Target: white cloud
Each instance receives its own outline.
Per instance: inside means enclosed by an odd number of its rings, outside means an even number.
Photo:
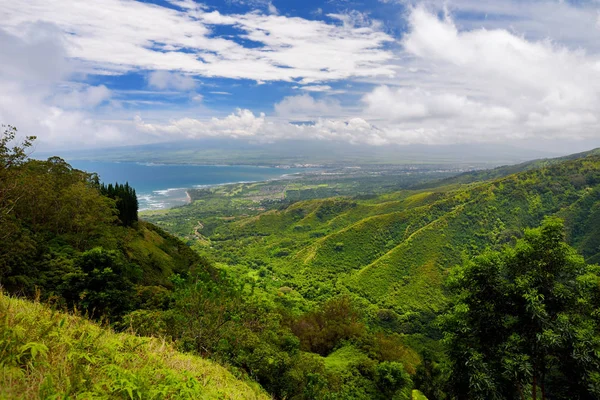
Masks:
[[[135,120],[136,128],[140,131],[151,135],[162,136],[166,135],[170,139],[218,137],[243,138],[256,141],[269,142],[284,139],[326,140],[341,140],[353,143],[364,143],[376,145],[387,143],[386,139],[381,137],[379,130],[363,119],[355,118],[345,121],[338,120],[318,119],[314,123],[296,124],[268,119],[264,113],[256,115],[249,110],[238,109],[235,113],[223,118],[213,118],[205,120],[189,118],[174,120],[166,124],[148,123],[138,116]]]
[[[65,84],[63,80],[71,74],[73,65],[67,60],[63,42],[54,27],[47,25],[36,25],[35,32],[29,33],[20,38],[0,30],[0,46],[5,56],[0,63],[0,123],[14,125],[24,134],[38,136],[37,149],[61,148],[81,146],[107,145],[122,142],[127,139],[121,130],[111,125],[96,121],[89,110],[109,100],[112,93],[103,85],[97,86]],[[132,135],[130,139],[135,142],[136,136]]]
[[[588,5],[571,6],[568,2],[492,0],[424,0],[406,13],[406,30],[396,44],[367,14],[355,12],[327,15],[338,22],[329,23],[267,13],[269,1],[262,1],[260,11],[244,14],[223,15],[191,0],[168,0],[178,10],[127,0],[32,0],[7,2],[0,9],[0,43],[3,59],[0,63],[0,122],[17,125],[23,132],[39,135],[44,145],[55,148],[136,143],[214,136],[270,141],[291,138],[334,140],[380,145],[390,143],[449,143],[592,139],[600,137],[600,34],[597,11]],[[205,99],[194,91],[198,76],[253,80],[260,83],[285,81],[306,94],[285,97],[274,106],[273,116],[242,110],[221,118],[190,117],[190,110],[208,112],[200,103]],[[85,82],[85,73],[119,74],[142,70],[155,92],[145,91],[149,96],[123,100],[121,93],[100,85],[68,82],[73,77]],[[167,100],[155,98],[158,93],[198,102],[186,110],[175,110]],[[128,108],[147,105],[156,108],[152,120],[134,119]],[[342,104],[330,96],[338,93],[330,82],[354,88]],[[236,39],[212,35],[216,26],[229,26],[238,32]],[[457,18],[465,13],[470,15],[489,14],[490,18]],[[254,42],[246,48],[239,39]],[[216,88],[211,94],[228,95]],[[289,121],[313,121],[300,125]],[[110,109],[121,103],[122,110]]]
[[[371,19],[368,13],[364,13],[356,10],[352,10],[344,13],[333,13],[327,14],[328,17],[334,19],[341,21],[346,28],[372,28],[376,30],[381,29],[382,25],[379,21]]]
[[[181,91],[186,91],[194,89],[196,86],[196,82],[192,77],[173,72],[165,71],[152,71],[148,77],[148,85],[152,88],[163,90],[169,90],[169,89]]]
[[[337,95],[347,93],[347,90],[341,89],[335,89],[328,85],[304,85],[302,86],[293,86],[292,89],[305,91],[311,93],[322,93],[325,95]],[[350,84],[346,84],[347,89],[353,86]]]
[[[305,86],[296,86],[292,87],[295,89],[299,89],[304,91],[313,92],[330,92],[332,91],[332,87],[328,85],[307,85]]]
[[[19,36],[25,26],[38,21],[55,24],[65,33],[66,48],[68,57],[84,61],[86,71],[105,73],[121,73],[138,70],[163,70],[204,76],[261,81],[289,81],[300,79],[309,82],[344,79],[356,76],[393,76],[393,69],[385,66],[393,55],[382,47],[393,38],[373,27],[361,27],[343,26],[293,17],[252,13],[241,15],[224,15],[216,11],[209,12],[201,8],[193,8],[189,1],[173,1],[182,11],[135,1],[115,0],[30,0],[26,2],[9,2],[0,9],[0,23],[13,34]],[[232,39],[212,36],[212,27],[216,25],[234,26],[242,32],[238,38],[254,41],[260,45],[247,48]]]
[[[71,73],[74,65],[66,59],[67,54],[62,42],[62,32],[54,25],[38,22],[29,25],[21,31],[19,36],[13,35],[0,28],[0,47],[2,55],[2,61],[0,61],[0,74],[15,81],[38,83],[51,82],[62,79]]]
[[[573,50],[548,40],[531,40],[505,29],[461,29],[450,16],[442,18],[423,7],[412,8],[408,18],[409,29],[401,41],[405,54],[397,80],[389,80],[397,89],[381,85],[363,97],[366,117],[373,119],[379,128],[389,133],[389,137],[401,137],[415,142],[434,143],[501,141],[509,139],[546,138],[570,138],[575,139],[598,138],[600,99],[600,56],[577,49]]]
[[[270,14],[278,15],[279,13],[278,9],[274,6],[272,2],[269,2],[267,6],[267,8]]]
[[[595,29],[597,19],[599,2],[595,0],[574,1],[554,0],[391,0],[387,2],[401,3],[405,6],[414,6],[425,7],[433,12],[455,15],[455,21],[461,30],[471,30],[480,28],[493,29],[500,29],[516,32],[530,40],[543,40],[548,38],[574,49],[582,47],[594,51],[600,51],[600,30]]]
[[[121,130],[112,125],[103,123],[96,120],[86,111],[58,105],[48,99],[50,88],[32,90],[32,88],[0,79],[0,123],[8,123],[17,126],[21,133],[38,136],[37,146],[39,150],[81,147],[105,146],[120,143],[134,143],[136,138],[131,135],[128,140]],[[74,96],[81,96],[84,100],[89,98],[83,91]],[[72,104],[73,108],[82,108],[80,104]]]

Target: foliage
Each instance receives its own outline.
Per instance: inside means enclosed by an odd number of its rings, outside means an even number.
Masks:
[[[539,390],[543,398],[548,395],[558,399],[592,399],[600,396],[596,385],[597,373],[600,369],[600,353],[599,320],[594,316],[598,305],[592,302],[599,289],[592,284],[600,278],[597,267],[587,267],[583,258],[564,242],[563,225],[559,219],[547,219],[540,228],[526,231],[525,237],[512,248],[484,254],[454,272],[450,285],[457,295],[452,309],[444,318],[445,339],[452,364],[450,379],[453,391],[458,398],[481,399],[500,399],[525,398],[528,391],[535,400]]]
[[[0,149],[0,158],[14,160],[0,172],[1,233],[8,240],[0,240],[0,285],[11,292],[33,297],[35,293],[61,307],[79,310],[94,318],[107,318],[114,328],[162,338],[179,349],[226,365],[237,377],[249,377],[262,385],[274,399],[385,399],[522,398],[548,394],[548,398],[593,398],[599,390],[598,340],[599,268],[590,266],[563,242],[560,224],[550,218],[540,229],[528,230],[552,214],[565,219],[566,239],[590,262],[600,259],[600,156],[592,154],[466,175],[426,189],[398,190],[435,177],[389,170],[377,177],[369,170],[331,178],[321,173],[295,180],[242,184],[191,191],[192,206],[141,214],[161,227],[137,219],[136,191],[127,184],[101,185],[99,176],[76,170],[57,156],[44,161],[26,160],[27,141],[10,150],[7,145],[16,136],[9,130]],[[56,374],[31,361],[57,362],[53,352],[65,350],[65,343],[45,336],[14,342],[14,322],[0,345],[2,364],[27,381],[35,381],[41,398],[79,393],[109,397],[185,397],[184,393],[198,395],[196,380],[207,398],[208,379],[167,371],[174,364],[153,364],[156,340],[135,342],[134,348],[109,346],[113,351],[82,343],[77,361],[59,368],[74,369],[74,376]],[[435,319],[452,301],[453,307],[444,318],[447,348],[438,342],[443,335]],[[71,343],[89,340],[78,323]],[[47,379],[22,375],[43,370]],[[92,336],[100,347],[103,336]],[[140,363],[150,358],[148,370]],[[443,285],[450,273],[451,285]]]
[[[100,192],[102,195],[115,200],[118,211],[119,220],[123,226],[131,226],[138,221],[138,212],[139,206],[135,189],[130,187],[128,183],[123,184],[115,183],[114,187],[112,183],[107,185],[103,184],[99,185]]]
[[[64,277],[64,283],[58,288],[62,296],[71,306],[78,306],[92,316],[98,317],[103,316],[110,316],[114,318],[118,318],[133,307],[135,290],[133,285],[140,279],[142,271],[134,264],[130,264],[123,260],[123,256],[115,251],[108,251],[102,248],[98,247],[81,254],[74,262],[74,271]]]
[[[203,254],[222,262],[236,280],[248,282],[254,295],[285,309],[284,322],[300,340],[300,349],[325,355],[325,376],[329,357],[346,348],[348,342],[371,362],[400,361],[414,377],[415,384],[427,396],[433,399],[449,398],[448,382],[450,370],[437,341],[442,336],[434,320],[447,307],[449,299],[444,281],[453,268],[487,251],[498,250],[521,239],[526,229],[539,225],[546,216],[557,215],[565,219],[566,239],[590,261],[600,258],[598,241],[600,156],[590,153],[564,160],[542,162],[490,172],[491,181],[478,182],[472,177],[467,178],[468,185],[439,186],[423,190],[407,190],[374,196],[341,197],[284,203],[235,202],[238,195],[231,192],[226,203],[220,195],[230,189],[217,189],[202,196],[193,206],[159,213],[151,218],[169,230],[178,233]],[[344,396],[342,386],[355,388],[354,397],[375,396],[373,369],[356,361],[356,365],[344,364],[342,369],[325,378],[328,386],[338,396]],[[358,335],[339,335],[345,339],[337,340],[333,334],[348,328],[342,318],[328,325],[322,315],[324,303],[347,296],[362,310],[357,324],[366,328]],[[203,221],[202,239],[190,235],[185,227],[186,221]],[[406,349],[406,342],[423,353],[423,364],[413,350]],[[472,365],[485,373],[485,366],[475,359]],[[238,187],[240,193],[262,187],[253,183],[252,188]],[[523,366],[515,352],[515,369]],[[378,330],[385,332],[384,339],[376,340]],[[482,377],[482,386],[489,383]]]
[[[169,277],[174,273],[185,274],[197,268],[203,268],[200,257],[178,240],[160,229],[144,222],[137,223],[132,227],[116,226],[117,216],[123,220],[124,225],[131,225],[137,218],[137,202],[134,189],[128,185],[100,186],[98,175],[77,170],[58,157],[52,157],[45,161],[27,159],[26,151],[35,138],[29,136],[23,143],[8,147],[16,138],[16,130],[10,126],[0,137],[0,285],[10,292],[33,297],[39,290],[42,297],[78,307],[95,317],[104,316],[115,319],[137,306],[135,296],[141,286],[171,288]]]
[[[55,312],[40,304],[12,298],[0,293],[0,397],[27,399],[100,398],[123,399],[205,399],[270,399],[255,383],[240,381],[222,367],[204,359],[176,352],[169,344],[157,339],[144,338],[126,334],[117,334],[108,329],[97,326],[81,318]]]
[[[17,129],[12,126],[2,126],[3,131],[0,137],[0,224],[5,228],[0,235],[0,240],[5,240],[9,238],[14,227],[10,225],[9,216],[15,206],[24,194],[18,182],[11,178],[15,170],[27,160],[27,149],[31,147],[36,138],[33,136],[28,136],[20,143],[14,144],[17,137]]]
[[[344,296],[339,298],[332,299],[323,305],[321,309],[310,312],[302,316],[292,324],[291,328],[295,335],[300,339],[301,349],[305,351],[316,353],[326,356],[340,344],[345,341],[358,340],[366,335],[366,328],[359,313],[352,304],[350,298]]]

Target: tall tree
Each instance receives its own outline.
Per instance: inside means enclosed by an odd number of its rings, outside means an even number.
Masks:
[[[101,193],[107,197],[115,199],[118,211],[118,215],[119,219],[124,226],[131,226],[133,223],[138,221],[138,213],[139,205],[135,189],[133,188],[127,182],[124,184],[115,183],[115,185],[109,184],[107,187],[104,183],[100,187]]]
[[[600,280],[598,267],[586,265],[582,257],[564,242],[564,228],[561,219],[546,219],[540,228],[527,231],[524,238],[513,248],[507,248],[503,251],[486,253],[458,269],[450,281],[450,287],[456,295],[452,309],[444,316],[442,323],[452,365],[451,382],[455,397],[459,399],[600,399],[600,322],[597,299]]]

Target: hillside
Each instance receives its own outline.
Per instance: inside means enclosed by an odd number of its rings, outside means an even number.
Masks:
[[[449,182],[430,188],[403,190],[377,195],[341,196],[290,203],[287,199],[260,204],[262,211],[249,198],[238,204],[235,193],[224,208],[213,191],[204,191],[192,206],[166,211],[152,217],[157,224],[186,238],[189,245],[214,261],[219,268],[245,284],[246,292],[271,304],[300,342],[300,349],[311,355],[311,369],[327,379],[330,390],[340,396],[351,385],[361,398],[386,397],[385,391],[372,387],[378,375],[363,368],[377,360],[375,371],[384,372],[386,359],[401,364],[397,374],[407,373],[414,386],[431,398],[460,398],[463,391],[479,385],[470,383],[482,370],[477,357],[469,352],[469,340],[465,339],[465,348],[454,353],[440,338],[462,337],[460,332],[484,333],[461,315],[465,308],[452,308],[463,299],[461,290],[449,286],[466,266],[480,267],[474,260],[504,260],[495,251],[514,254],[513,246],[524,254],[528,266],[556,266],[554,262],[541,264],[537,258],[554,257],[544,244],[534,255],[526,247],[554,225],[553,241],[563,241],[563,228],[568,244],[559,245],[567,255],[579,253],[577,274],[590,274],[577,280],[561,276],[569,285],[576,283],[584,285],[571,294],[590,292],[577,301],[594,308],[597,303],[597,268],[580,266],[600,260],[600,155],[591,152],[556,160],[547,160],[517,167],[518,173],[508,174],[506,169],[487,173],[500,175],[487,180],[467,183]],[[476,282],[483,286],[483,293],[498,293],[494,300],[511,317],[531,321],[529,300],[536,298],[546,299],[552,309],[551,290],[562,290],[552,277],[547,277],[526,282],[540,282],[539,297],[516,292],[510,300],[506,295],[511,287],[528,290],[520,279],[518,285],[500,287],[493,274],[478,274]],[[558,375],[567,376],[573,372],[576,380],[555,383],[552,378],[539,377],[555,387],[572,388],[556,398],[590,398],[585,392],[569,397],[577,387],[587,387],[597,370],[594,356],[587,366],[572,367],[566,355],[573,353],[563,349],[558,353],[566,357]],[[506,363],[494,355],[504,352],[516,368],[527,368],[526,363],[513,354],[512,329],[500,326],[495,331],[503,332],[494,351],[484,353],[496,363],[497,372],[483,378],[490,382],[501,381],[500,376],[510,376]],[[566,331],[560,343],[582,342],[576,345],[600,349],[596,325],[589,321],[576,332]],[[478,315],[484,327],[496,317],[496,311],[484,310]],[[578,321],[592,319],[589,308],[567,311],[581,314]],[[517,380],[526,390],[533,390],[527,374]],[[489,332],[481,337],[482,351],[489,347]],[[454,327],[439,324],[446,318],[454,319]],[[352,377],[336,388],[334,383],[344,376]],[[508,393],[516,388],[508,378],[509,387],[500,389]],[[531,346],[523,344],[519,351],[527,355]],[[459,377],[464,387],[451,380],[449,376]],[[407,384],[397,392],[406,397]],[[471,281],[463,281],[463,287],[472,288]],[[475,398],[490,398],[491,389],[485,394]],[[532,340],[543,341],[543,336],[533,335]],[[472,364],[472,372],[459,367]],[[269,391],[280,396],[286,392]]]
[[[257,384],[238,380],[224,368],[210,361],[197,357],[179,353],[170,345],[161,340],[114,332],[107,328],[103,328],[82,318],[53,311],[39,303],[16,299],[0,293],[0,398],[36,399],[41,398],[110,398],[114,399],[147,398],[210,399],[270,399]]]
[[[282,210],[274,209],[254,217],[226,219],[209,237],[211,249],[204,250],[242,274],[246,274],[272,290],[288,286],[308,301],[319,303],[332,296],[349,291],[369,301],[374,315],[379,310],[392,309],[403,324],[405,332],[413,332],[424,321],[442,310],[446,303],[443,281],[451,268],[488,249],[498,248],[519,238],[525,228],[537,226],[545,216],[556,215],[566,219],[569,241],[591,262],[598,260],[600,250],[597,232],[600,201],[600,156],[591,154],[581,158],[553,163],[547,166],[484,182],[414,191],[402,191],[367,200],[336,198],[298,202]]]
[[[0,308],[4,321],[0,349],[4,397],[49,397],[78,395],[85,397],[247,398],[261,394],[244,386],[211,362],[224,364],[234,376],[253,380],[275,399],[408,399],[420,390],[430,399],[441,399],[481,387],[471,381],[482,368],[462,369],[482,355],[493,361],[496,372],[485,379],[507,393],[530,384],[529,374],[515,379],[496,355],[504,351],[511,360],[529,356],[532,344],[515,341],[507,324],[497,327],[493,351],[488,351],[490,339],[476,324],[486,325],[497,313],[472,309],[474,319],[465,320],[461,302],[476,300],[490,290],[499,292],[491,301],[511,321],[530,321],[531,299],[547,302],[533,317],[564,335],[560,346],[543,344],[561,362],[552,370],[567,381],[554,385],[569,394],[595,380],[596,356],[583,363],[568,348],[581,345],[588,352],[600,347],[592,311],[597,303],[597,267],[584,264],[600,259],[600,155],[582,154],[510,175],[468,184],[453,183],[431,188],[386,191],[377,179],[364,178],[365,184],[343,183],[338,193],[351,193],[357,186],[366,190],[356,195],[320,198],[304,195],[297,202],[290,184],[278,189],[272,184],[242,184],[194,192],[192,206],[150,214],[160,227],[138,219],[135,190],[127,184],[103,185],[95,174],[78,171],[59,158],[37,161],[5,149],[0,155],[9,160],[0,170],[0,235],[0,283],[10,294],[40,299],[61,310],[74,310],[92,320],[106,321],[120,335],[85,320],[51,311],[37,304],[1,297]],[[479,343],[480,355],[445,347],[449,340],[468,330]],[[542,326],[521,324],[525,340],[539,341]],[[552,323],[559,314],[572,320],[577,332]],[[316,185],[316,197],[328,193],[330,182]],[[564,283],[556,284],[546,271],[558,271]],[[164,338],[162,342],[131,336],[133,332],[142,336]],[[546,378],[536,365],[533,380]],[[462,279],[462,271],[475,274],[476,280]],[[588,399],[588,389],[581,389],[575,397]],[[561,264],[571,265],[568,276],[562,273]],[[163,228],[187,240],[187,244],[165,232]],[[519,265],[507,260],[519,253]],[[544,318],[545,306],[556,317]],[[491,274],[478,272],[480,268],[494,268]]]
[[[188,246],[159,228],[138,219],[135,189],[126,184],[101,184],[97,175],[76,170],[57,156],[44,161],[28,160],[22,148],[8,149],[0,139],[0,278],[0,287],[13,296],[37,298],[58,310],[70,310],[91,320],[102,321],[116,331],[163,338],[163,342],[109,332],[81,318],[70,317],[20,300],[0,298],[0,315],[3,325],[0,340],[0,366],[2,370],[0,398],[19,398],[100,397],[111,398],[256,398],[260,392],[244,387],[212,362],[227,366],[235,376],[253,380],[276,399],[348,398],[359,399],[408,399],[413,389],[413,376],[420,357],[404,343],[403,336],[370,330],[359,305],[345,295],[304,313],[268,298],[247,279],[239,279],[193,252]],[[327,368],[328,355],[349,344],[356,358],[335,368]],[[191,355],[176,354],[170,346]]]
[[[518,173],[541,168],[568,161],[584,158],[589,156],[600,155],[600,147],[592,150],[588,151],[555,158],[546,158],[529,161],[513,165],[506,165],[491,169],[472,171],[461,174],[456,176],[422,184],[415,185],[414,188],[429,188],[457,184],[466,184],[481,181],[496,179]]]
[[[203,269],[204,265],[199,256],[179,240],[152,224],[138,220],[135,191],[127,185],[100,185],[98,175],[74,169],[62,159],[54,156],[46,161],[27,160],[23,152],[19,159],[5,149],[0,155],[0,183],[3,189],[0,194],[0,285],[7,291],[31,297],[40,292],[43,299],[56,299],[68,306],[77,306],[95,317],[105,316],[118,317],[172,288],[171,277],[175,274],[185,275],[197,268]]]

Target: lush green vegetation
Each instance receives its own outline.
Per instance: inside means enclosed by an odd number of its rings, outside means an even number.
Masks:
[[[427,316],[437,313],[447,304],[442,284],[449,269],[488,249],[497,249],[521,236],[524,228],[538,226],[546,215],[558,215],[566,220],[568,238],[589,261],[599,253],[593,220],[597,213],[600,159],[595,155],[501,178],[495,181],[417,191],[403,191],[368,199],[339,198],[297,202],[282,209],[273,208],[259,215],[246,217],[212,210],[221,223],[211,228],[201,241],[188,237],[196,248],[226,264],[239,275],[255,278],[259,287],[264,286],[274,294],[281,287],[290,287],[305,300],[319,302],[348,291],[365,299],[374,306],[373,311],[391,309],[405,326],[426,322]],[[160,225],[161,218],[152,218]]]
[[[14,189],[2,193],[3,215],[1,231],[7,235],[2,243],[0,285],[8,292],[32,298],[36,296],[60,309],[76,310],[94,319],[106,321],[117,331],[133,329],[137,334],[160,337],[180,350],[211,359],[227,366],[236,377],[256,380],[276,398],[405,398],[410,396],[412,385],[408,372],[415,369],[419,357],[404,345],[401,337],[370,329],[359,305],[346,297],[331,298],[322,308],[310,311],[297,308],[285,298],[275,299],[264,295],[252,279],[237,279],[201,258],[184,244],[155,226],[135,219],[136,210],[133,190],[126,185],[100,186],[98,176],[73,169],[60,158],[52,158],[47,161],[28,160],[25,153],[29,142],[11,149],[4,145],[0,152],[5,162],[2,169],[2,186]],[[154,348],[144,344],[156,342],[129,337],[124,341],[133,343],[132,348],[116,346],[116,339],[98,340],[108,333],[97,328],[66,327],[56,318],[31,320],[30,313],[6,306],[4,314],[7,339],[0,342],[8,361],[1,366],[10,384],[6,394],[12,397],[32,379],[41,379],[27,396],[108,396],[167,398],[195,397],[206,389],[178,371],[169,371],[170,364],[157,361],[144,367],[141,361],[153,356]],[[351,346],[364,356],[342,368],[327,369],[325,359],[342,346]],[[65,349],[72,337],[74,346],[82,340],[79,359]],[[39,356],[40,364],[20,363]],[[153,367],[166,374],[152,375]],[[29,328],[38,323],[40,330]],[[55,357],[55,346],[61,351]]]
[[[593,263],[600,259],[600,156],[592,153],[517,167],[517,173],[489,172],[493,180],[473,181],[473,173],[426,189],[422,182],[440,177],[434,174],[407,174],[372,177],[359,175],[331,178],[321,174],[296,180],[235,185],[191,191],[192,206],[143,214],[138,222],[135,190],[127,185],[101,185],[98,176],[75,170],[58,157],[43,161],[26,159],[32,138],[10,149],[16,131],[7,129],[0,144],[0,284],[8,293],[40,299],[58,309],[77,311],[111,326],[105,330],[84,320],[2,296],[4,325],[0,347],[2,375],[9,383],[1,394],[9,398],[33,381],[28,396],[108,396],[170,398],[226,395],[234,397],[260,396],[260,391],[232,379],[254,380],[275,399],[527,399],[597,399],[600,371],[599,270]],[[160,338],[163,342],[115,333],[110,330]],[[191,375],[177,362],[182,356],[191,364]],[[198,355],[227,367],[227,374]],[[72,355],[74,348],[90,357]],[[191,354],[184,357],[172,349]]]
[[[270,398],[257,384],[249,381],[242,382],[221,366],[199,357],[178,353],[170,344],[158,339],[151,339],[113,331],[94,324],[83,318],[53,311],[40,303],[15,299],[0,293],[0,398],[21,399],[105,398],[118,399],[266,399]]]
[[[539,226],[546,216],[557,216],[565,221],[566,239],[590,264],[599,260],[600,158],[595,151],[559,160],[546,160],[480,174],[482,179],[491,174],[494,180],[474,181],[472,172],[461,178],[441,182],[444,186],[411,189],[372,196],[348,196],[291,202],[284,195],[280,201],[259,202],[241,198],[230,192],[231,203],[218,205],[220,194],[213,191],[204,191],[191,207],[151,214],[148,218],[183,237],[202,254],[217,261],[236,278],[250,282],[256,295],[283,305],[294,313],[302,315],[302,329],[291,328],[301,340],[301,349],[324,355],[320,340],[318,311],[330,300],[346,296],[359,305],[368,331],[398,335],[406,349],[417,352],[413,380],[429,398],[449,398],[452,391],[446,353],[439,341],[443,333],[438,324],[438,316],[451,306],[451,296],[445,284],[449,272],[483,253],[500,250],[517,242],[528,228]],[[344,366],[336,352],[351,360],[359,360],[367,351],[355,343],[352,347],[335,347],[325,356],[326,366]],[[184,225],[184,215],[195,223],[201,236],[189,234]],[[202,216],[197,212],[212,202],[213,207]],[[349,332],[339,331],[335,334],[352,336],[352,324],[348,325]],[[246,201],[242,207],[233,207],[234,201]],[[585,398],[583,392],[577,392],[577,398]],[[310,339],[302,340],[304,331]],[[205,226],[203,218],[212,222]],[[240,187],[238,193],[250,188]]]
[[[451,309],[442,320],[450,361],[450,386],[456,398],[489,399],[538,398],[538,392],[544,398],[596,399],[600,397],[600,321],[599,317],[600,271],[599,266],[589,266],[571,247],[564,243],[562,222],[557,219],[547,219],[540,229],[526,231],[524,238],[518,241],[515,247],[506,248],[501,252],[489,252],[454,270],[450,285],[456,295]]]
[[[125,226],[131,226],[138,221],[138,210],[139,206],[135,189],[130,187],[128,183],[123,184],[115,183],[115,185],[111,184],[106,185],[102,184],[99,186],[101,194],[115,200],[118,211],[118,217],[121,223]]]
[[[62,159],[54,157],[46,161],[28,160],[25,152],[31,141],[10,150],[8,143],[15,138],[15,130],[9,129],[4,133],[0,148],[0,185],[3,189],[0,198],[0,230],[2,237],[0,241],[0,285],[12,293],[33,296],[39,291],[43,299],[52,299],[66,305],[75,306],[94,316],[120,316],[138,307],[140,299],[136,292],[158,291],[173,287],[170,278],[174,273],[186,274],[201,263],[198,256],[178,240],[160,229],[145,222],[137,222],[137,204],[134,191],[126,185],[101,186],[97,176],[73,169]]]

